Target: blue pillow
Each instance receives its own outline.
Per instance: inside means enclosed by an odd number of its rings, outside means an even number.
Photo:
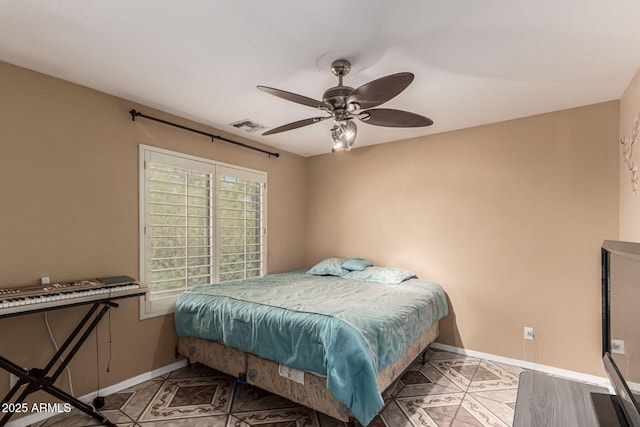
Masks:
[[[315,275],[326,275],[339,276],[341,277],[347,274],[349,271],[342,268],[342,264],[344,263],[345,259],[334,257],[328,258],[320,262],[307,271],[306,274]]]
[[[368,260],[361,258],[352,258],[342,263],[342,268],[351,271],[361,271],[368,267],[373,266],[373,263]]]
[[[345,278],[356,280],[375,282],[391,284],[398,284],[410,278],[415,277],[415,273],[405,269],[397,267],[368,267],[364,270],[360,271],[352,271],[347,274]]]

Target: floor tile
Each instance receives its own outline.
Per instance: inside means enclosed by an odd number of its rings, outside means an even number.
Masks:
[[[439,427],[442,425],[448,426],[454,417],[465,396],[462,391],[457,393],[441,394],[407,398],[397,398],[396,401],[406,417],[413,421],[414,425],[419,426]]]
[[[486,407],[479,402],[472,395],[467,394],[463,400],[459,411],[455,419],[474,425],[489,427],[508,427],[509,425],[501,420],[498,416],[493,413]],[[479,424],[472,424],[475,422]]]
[[[224,377],[206,377],[202,376],[194,378],[171,378],[165,381],[137,421],[141,422],[148,421],[160,421],[170,419],[176,419],[189,417],[193,418],[227,414],[231,405],[235,384],[231,379]]]
[[[347,427],[347,426],[344,422],[340,421],[321,413],[316,412],[315,414],[318,427]]]
[[[515,395],[507,401],[501,401],[495,398],[486,397],[483,393],[470,393],[469,395],[476,401],[507,425],[511,425],[513,422],[515,402]]]
[[[312,410],[304,407],[283,409],[271,410],[264,410],[258,411],[237,413],[230,415],[230,424],[235,427],[310,427],[316,425],[316,419]]]
[[[348,427],[345,423],[258,388],[245,385],[238,385],[233,377],[199,364],[193,364],[105,397],[102,413],[111,421],[122,427],[339,427]],[[385,409],[366,427],[507,427],[512,425],[519,375],[524,370],[517,367],[444,351],[429,349],[426,354],[426,363],[419,357],[393,386],[384,392]],[[61,414],[37,424],[37,427],[89,427],[100,425],[98,421],[74,409],[70,414]]]
[[[170,419],[166,420],[142,421],[137,423],[135,427],[211,427],[228,427],[228,415],[217,415],[215,416],[210,416],[195,418]]]
[[[518,376],[512,373],[498,365],[482,359],[478,364],[476,371],[469,385],[468,391],[498,390],[507,389],[517,389],[518,383]]]
[[[245,385],[245,386],[239,388],[235,396],[231,409],[231,413],[246,412],[252,412],[269,409],[282,409],[299,407],[300,405],[289,400],[258,388]]]
[[[105,406],[114,407],[120,405],[118,409],[135,421],[137,420],[156,394],[162,385],[163,381],[150,380],[136,385],[117,393],[115,393],[105,398]]]

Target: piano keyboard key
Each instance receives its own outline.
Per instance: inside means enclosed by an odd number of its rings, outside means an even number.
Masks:
[[[126,295],[146,292],[146,287],[132,280],[128,283],[122,283],[107,285],[99,280],[93,281],[86,280],[64,284],[55,284],[46,288],[0,289],[0,317],[26,311],[34,311],[48,308],[74,304],[112,297],[116,298]]]

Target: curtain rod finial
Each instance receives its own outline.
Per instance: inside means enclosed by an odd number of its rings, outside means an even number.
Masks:
[[[130,116],[131,114],[132,121],[135,121],[135,117],[141,113],[138,112],[134,109],[133,109],[129,111]]]

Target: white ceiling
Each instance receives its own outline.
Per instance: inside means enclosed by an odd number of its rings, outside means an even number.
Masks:
[[[352,61],[352,71],[344,80],[352,88],[388,74],[404,71],[415,73],[415,81],[401,94],[382,106],[411,111],[434,119],[433,127],[408,129],[386,128],[360,124],[356,147],[463,128],[619,98],[640,65],[640,1],[636,0],[414,0],[324,0],[320,1],[248,0],[0,0],[0,59],[185,117],[285,150],[306,156],[330,152],[329,120],[303,128],[266,137],[237,130],[228,124],[247,118],[271,127],[319,115],[316,110],[261,93],[255,85],[271,86],[320,100],[325,89],[338,83],[329,70],[333,59],[344,58]]]

